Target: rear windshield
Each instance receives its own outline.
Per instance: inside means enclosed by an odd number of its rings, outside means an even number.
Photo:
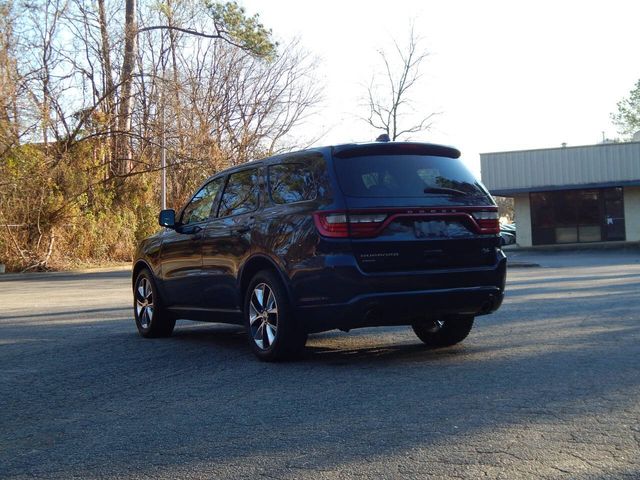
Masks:
[[[445,196],[485,196],[489,194],[460,160],[446,157],[415,155],[377,155],[348,158],[335,158],[335,166],[340,186],[345,195],[359,197],[406,197]]]

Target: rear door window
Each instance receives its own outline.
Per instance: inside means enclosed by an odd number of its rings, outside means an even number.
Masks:
[[[282,204],[294,203],[304,201],[316,199],[316,186],[312,174],[303,163],[285,163],[269,166],[268,170],[270,190],[271,197],[275,203]]]
[[[228,181],[221,199],[218,216],[223,217],[241,214],[257,210],[259,203],[259,175],[257,169],[250,169],[231,174]]]
[[[347,196],[362,197],[424,197],[430,195],[457,196],[485,196],[489,194],[459,159],[435,156],[413,155],[376,155],[335,159],[335,166],[340,187]]]

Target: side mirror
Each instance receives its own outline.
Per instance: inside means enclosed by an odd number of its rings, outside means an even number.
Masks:
[[[176,227],[175,216],[175,211],[172,209],[168,209],[166,210],[162,210],[159,215],[158,221],[161,226],[172,229]]]

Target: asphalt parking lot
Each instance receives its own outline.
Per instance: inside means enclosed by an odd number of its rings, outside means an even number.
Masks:
[[[408,328],[385,328],[312,335],[305,356],[296,363],[265,364],[255,360],[240,329],[223,325],[180,322],[172,339],[145,340],[138,336],[131,316],[129,273],[124,271],[81,274],[50,274],[0,278],[0,478],[287,478],[298,479],[407,478],[501,478],[640,479],[640,251],[605,251],[574,254],[517,254],[517,260],[538,263],[540,268],[514,268],[508,272],[508,297],[499,313],[479,319],[466,343],[443,350],[426,350]]]

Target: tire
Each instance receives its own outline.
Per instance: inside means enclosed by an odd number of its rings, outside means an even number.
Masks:
[[[245,294],[243,315],[245,327],[251,349],[260,360],[267,361],[275,361],[293,358],[300,354],[304,348],[307,338],[307,333],[303,331],[295,320],[291,306],[285,287],[276,273],[268,270],[259,272],[253,277]]]
[[[420,340],[421,340],[427,345],[433,347],[445,347],[457,344],[465,339],[473,328],[474,316],[453,316],[448,317],[443,320],[436,320],[432,322],[415,324],[412,325],[413,330]]]
[[[145,268],[139,272],[134,283],[133,296],[134,315],[136,326],[140,335],[147,338],[169,337],[174,330],[176,319],[170,316],[164,307],[163,302],[155,283],[153,276],[149,270]]]

